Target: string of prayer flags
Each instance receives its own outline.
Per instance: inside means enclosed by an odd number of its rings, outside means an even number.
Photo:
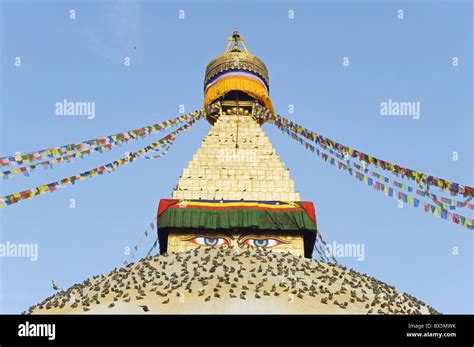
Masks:
[[[422,197],[427,197],[431,199],[434,203],[441,207],[445,209],[453,210],[466,207],[470,209],[474,209],[474,204],[468,204],[473,199],[470,197],[463,202],[443,197],[440,197],[430,191],[428,187],[423,190],[414,188],[406,184],[401,183],[395,180],[382,175],[374,171],[369,171],[365,165],[365,163],[359,164],[352,161],[352,165],[357,169],[366,173],[370,173],[370,175],[378,179],[409,192],[414,192],[418,195]],[[344,160],[345,158],[341,153],[335,152],[329,148],[325,148],[325,150],[328,150],[330,154],[336,156],[339,160]],[[351,161],[347,160],[348,164]]]
[[[158,239],[156,239],[153,244],[149,251],[148,250],[147,256],[149,256],[153,250],[157,248],[158,244]]]
[[[151,251],[155,248],[156,248],[157,240],[157,236],[156,232],[155,227],[157,224],[157,215],[155,215],[145,230],[143,234],[146,239],[150,234],[155,235],[156,239],[147,255],[149,255]],[[126,265],[135,258],[135,253],[131,252],[128,255],[128,259],[124,261],[123,265]],[[138,251],[139,245],[143,244],[144,241],[142,237],[135,245],[133,248],[137,253]]]
[[[146,156],[142,155],[142,158],[153,160],[151,159],[157,159],[162,157],[167,154],[174,140],[172,142],[171,140],[169,145],[159,149],[161,150],[156,152],[158,153],[154,155],[148,155]]]
[[[109,149],[113,146],[120,145],[123,143],[142,138],[156,132],[161,131],[199,116],[203,115],[204,110],[200,109],[156,124],[147,126],[133,130],[104,137],[97,138],[79,143],[66,145],[58,147],[50,148],[28,153],[8,156],[0,158],[0,166],[22,165],[32,163],[36,161],[61,157],[65,155],[70,155],[77,151],[82,151],[98,147],[105,146]]]
[[[45,169],[53,168],[53,164],[60,163],[64,161],[68,162],[72,162],[73,159],[78,158],[82,159],[86,156],[90,156],[91,151],[97,151],[101,152],[106,149],[112,149],[112,144],[108,144],[102,146],[96,147],[57,158],[25,166],[20,167],[6,171],[0,172],[0,175],[4,180],[15,174],[21,174],[29,176],[31,172],[34,172],[37,167],[42,167]]]
[[[346,163],[337,160],[329,154],[322,151],[324,148],[319,149],[313,147],[312,152],[316,152],[317,156],[321,158],[322,160],[336,167],[340,170],[347,171],[352,177],[365,184],[372,187],[377,191],[381,192],[385,195],[411,205],[415,207],[423,206],[425,212],[430,213],[439,218],[448,220],[463,227],[470,230],[474,229],[474,224],[472,219],[452,212],[442,207],[432,205],[428,203],[424,202],[410,194],[406,194],[390,186],[390,180],[382,175],[379,176],[385,179],[383,183],[351,167],[350,160],[346,159]],[[293,133],[284,131],[285,133],[289,134],[291,138],[296,140],[300,143],[306,143],[300,137]],[[307,144],[306,148],[310,148],[311,144]],[[338,157],[342,155],[341,153],[337,153]],[[331,149],[327,149],[333,153],[334,153]]]
[[[468,203],[473,199],[470,197],[463,202],[444,197],[440,197],[430,191],[429,188],[422,190],[414,188],[406,184],[401,183],[395,180],[391,179],[376,172],[370,171],[366,168],[364,170],[363,166],[353,162],[352,165],[356,168],[370,174],[380,180],[382,180],[386,183],[390,183],[394,186],[402,189],[409,192],[415,192],[418,196],[430,198],[434,203],[441,207],[445,209],[453,210],[466,207],[472,210],[474,209],[474,204]],[[331,154],[338,156],[333,151],[329,150]]]
[[[154,151],[158,148],[168,143],[191,125],[195,123],[198,119],[201,119],[201,115],[196,116],[198,117],[193,118],[187,123],[164,137],[147,146],[129,154],[126,156],[113,162],[100,166],[77,175],[64,178],[58,181],[47,184],[23,191],[8,195],[0,198],[0,209],[17,203],[23,200],[30,199],[38,195],[44,194],[47,192],[54,192],[59,188],[65,187],[78,181],[82,181],[96,176],[114,172],[120,167],[130,163],[136,159],[149,152]]]
[[[320,257],[322,261],[326,262],[327,263],[331,263],[338,264],[333,252],[331,252],[331,250],[323,238],[320,232],[318,230],[314,248]]]
[[[148,159],[156,159],[160,158],[168,153],[169,150],[175,139],[176,138],[166,138],[162,148],[157,148],[161,151],[159,152],[157,151],[158,153],[154,155],[148,155],[146,156],[142,155],[143,158]],[[200,118],[195,118],[191,119],[188,123],[183,125],[182,128],[183,132],[185,130],[189,130],[194,123],[201,118],[199,117]]]
[[[445,179],[433,176],[373,157],[367,154],[341,144],[335,141],[316,133],[270,111],[264,107],[256,103],[253,108],[257,113],[257,118],[264,122],[268,121],[279,128],[285,128],[314,142],[324,148],[330,148],[339,152],[345,156],[357,159],[369,165],[373,165],[378,168],[391,172],[404,178],[406,177],[411,180],[415,181],[419,184],[431,186],[435,186],[442,190],[448,190],[453,195],[462,195],[467,198],[474,196],[474,191],[473,187],[461,184]]]
[[[439,206],[435,206],[428,203],[423,203],[417,198],[413,196],[394,189],[387,184],[372,180],[369,180],[368,176],[353,170],[347,170],[350,174],[360,181],[372,187],[376,190],[382,192],[386,195],[404,203],[410,204],[414,207],[418,207],[422,204],[425,212],[431,212],[434,216],[451,221],[467,229],[474,229],[474,225],[472,219],[452,212]]]

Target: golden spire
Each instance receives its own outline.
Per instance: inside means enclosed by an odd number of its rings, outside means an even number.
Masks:
[[[240,35],[238,31],[234,31],[232,36],[227,39],[227,44],[223,54],[215,58],[207,65],[204,82],[205,102],[203,103],[207,106],[228,92],[234,90],[240,90],[261,101],[268,108],[273,111],[273,107],[269,98],[269,83],[268,70],[262,60],[249,52],[245,43],[245,38]]]
[[[238,31],[234,31],[232,37],[227,38],[228,43],[225,50],[224,49],[224,53],[229,52],[242,52],[241,48],[239,46],[239,41],[245,53],[249,53],[247,48],[245,44],[245,39],[242,35],[241,37]],[[232,42],[234,42],[234,46],[229,51],[230,46]]]

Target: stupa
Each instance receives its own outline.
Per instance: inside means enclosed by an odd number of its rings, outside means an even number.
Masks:
[[[273,111],[273,106],[269,96],[269,78],[267,68],[261,59],[249,53],[243,38],[236,30],[229,39],[224,53],[211,61],[207,66],[204,81],[204,107],[219,101],[220,111],[207,118],[212,127],[180,178],[171,199],[161,200],[158,212],[158,230],[161,253],[185,251],[200,246],[211,246],[232,245],[236,247],[248,246],[259,247],[311,257],[316,237],[316,217],[312,202],[302,202],[288,171],[261,127],[261,123],[256,116],[255,105],[261,105]]]
[[[211,61],[207,67],[204,83],[204,106],[219,102],[219,111],[206,117],[212,127],[180,178],[171,198],[161,200],[158,209],[158,236],[161,254],[147,257],[103,275],[98,275],[60,291],[28,309],[27,314],[90,313],[293,313],[437,314],[434,309],[406,293],[400,293],[392,286],[339,265],[311,259],[317,233],[316,215],[313,203],[302,201],[288,172],[261,127],[261,122],[255,111],[258,105],[273,110],[273,106],[269,97],[269,81],[267,68],[261,60],[248,52],[244,39],[238,32],[234,32],[223,54]]]

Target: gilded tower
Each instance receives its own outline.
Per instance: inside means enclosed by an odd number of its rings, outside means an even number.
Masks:
[[[161,252],[184,251],[194,247],[226,245],[263,247],[307,256],[311,256],[316,230],[316,222],[312,203],[302,202],[288,171],[265,134],[255,113],[255,107],[258,103],[273,112],[273,106],[269,96],[269,80],[268,71],[263,61],[248,52],[244,38],[234,31],[223,54],[212,60],[207,66],[204,81],[204,107],[219,102],[219,112],[207,118],[212,127],[180,178],[171,199],[161,201],[158,216],[158,222]]]

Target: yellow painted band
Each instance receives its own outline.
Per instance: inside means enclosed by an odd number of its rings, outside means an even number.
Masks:
[[[253,79],[242,76],[229,76],[218,81],[206,90],[204,97],[204,106],[207,106],[228,92],[234,90],[239,90],[248,94],[263,103],[267,109],[274,113],[273,105],[265,88],[260,82]]]
[[[187,202],[186,201],[185,206],[194,206],[213,207],[220,206],[231,207],[236,206],[234,207],[243,206],[255,207],[270,208],[276,209],[281,208],[285,208],[300,207],[296,205],[285,204],[275,205],[266,204],[255,202],[236,202],[216,203],[196,202],[192,201],[194,202]]]

